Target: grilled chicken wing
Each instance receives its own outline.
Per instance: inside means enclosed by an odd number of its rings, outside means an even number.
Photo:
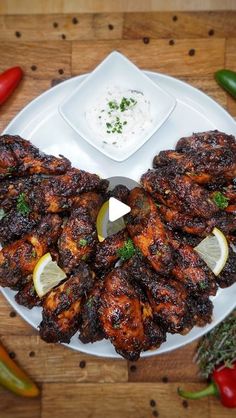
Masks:
[[[129,282],[128,271],[123,268],[116,268],[107,275],[104,280],[104,285],[101,292],[99,314],[100,319],[106,338],[109,338],[114,346],[117,352],[127,359],[134,361],[138,359],[143,348],[145,337],[144,329],[142,319],[141,303],[135,290]]]
[[[100,209],[104,201],[104,199],[102,195],[98,193],[94,192],[85,192],[87,193],[82,193],[81,195],[74,197],[71,200],[72,204],[72,208],[77,208],[81,207],[86,208],[93,222],[96,222],[97,216]]]
[[[154,157],[153,164],[154,168],[166,167],[174,173],[183,174],[187,174],[195,183],[204,184],[214,181],[219,177],[223,178],[227,181],[233,179],[236,175],[236,146],[234,150],[230,148],[205,149],[198,151],[195,150],[186,154],[171,150],[169,151],[161,151],[158,155]]]
[[[43,299],[40,299],[37,294],[35,290],[34,285],[31,274],[28,279],[29,280],[18,292],[15,296],[15,299],[17,303],[28,308],[28,309],[32,309],[35,306],[41,306],[42,302]]]
[[[126,218],[127,228],[130,235],[134,243],[148,260],[156,271],[161,273],[168,274],[172,267],[173,263],[173,252],[170,245],[167,231],[158,213],[156,205],[150,195],[140,188],[134,188],[130,193],[128,200],[128,204],[131,208],[131,211]]]
[[[64,225],[62,233],[58,241],[59,259],[59,264],[68,274],[78,264],[80,260],[89,260],[94,252],[97,241],[97,234],[96,227],[90,216],[85,208],[81,207],[73,209],[70,216]]]
[[[27,214],[23,214],[12,208],[9,212],[4,213],[4,215],[0,221],[0,243],[4,245],[11,242],[32,231],[40,221],[42,217],[40,214],[34,212]]]
[[[51,291],[45,299],[43,303],[43,311],[42,315],[43,319],[39,326],[39,332],[42,339],[47,342],[62,342],[69,343],[71,338],[79,328],[79,324],[82,299],[85,294],[90,291],[94,283],[94,273],[90,271],[87,265],[82,262],[77,267],[73,274],[63,283],[59,286]]]
[[[49,250],[50,246],[56,242],[61,231],[61,225],[62,221],[58,215],[46,215],[41,221],[37,228],[22,238],[4,247],[0,252],[0,285],[4,287],[9,287],[15,289],[21,285],[22,279],[32,273],[39,259],[43,255]]]
[[[4,135],[0,137],[0,178],[3,178],[11,176],[21,176],[38,173],[45,174],[61,174],[66,172],[70,168],[71,164],[65,157],[58,158],[42,153],[38,148],[34,146],[28,141],[18,136]]]
[[[103,272],[113,267],[120,257],[119,256],[119,249],[123,247],[128,238],[128,234],[126,230],[123,230],[107,238],[103,241],[98,243],[96,247],[96,252],[94,266],[97,271]]]
[[[236,151],[236,141],[234,135],[228,135],[224,133],[217,130],[213,130],[215,131],[210,131],[198,133],[195,133],[191,136],[182,138],[178,141],[176,146],[176,150],[182,152],[189,152],[201,150],[209,150],[221,148],[225,149],[230,148]]]
[[[216,280],[218,284],[221,288],[225,288],[230,286],[236,282],[236,253],[231,249],[233,248],[229,247],[229,256],[225,266],[221,273],[216,278]]]
[[[100,297],[101,289],[103,284],[101,281],[97,281],[94,286],[92,290],[90,291],[86,300],[83,304],[81,310],[81,317],[80,326],[79,331],[80,329],[79,339],[84,343],[92,343],[100,340],[104,338],[104,333],[102,329],[98,313],[99,308],[100,304]]]
[[[150,304],[153,312],[154,318],[167,331],[171,333],[186,333],[192,328],[192,321],[189,309],[189,296],[184,286],[180,283],[170,277],[166,278],[162,277],[157,274],[144,262],[139,259],[139,257],[135,257],[130,260],[129,267],[130,274],[133,278],[135,280],[145,288],[148,298]]]
[[[148,170],[141,178],[141,182],[145,190],[151,194],[155,198],[162,203],[181,212],[189,213],[192,216],[207,218],[211,217],[220,210],[215,203],[210,198],[210,193],[202,187],[191,180],[188,176],[170,173],[168,169],[164,167],[157,170]]]

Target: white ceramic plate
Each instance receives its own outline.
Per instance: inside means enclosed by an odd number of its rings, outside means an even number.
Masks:
[[[161,88],[148,77],[136,66],[123,55],[114,51],[107,56],[83,82],[79,84],[77,88],[59,107],[59,111],[63,117],[76,132],[98,150],[115,161],[121,162],[127,159],[143,145],[164,123],[174,109],[176,102],[174,98],[167,92]],[[96,139],[96,134],[86,120],[86,110],[92,106],[97,99],[103,97],[109,85],[109,89],[113,86],[118,87],[124,91],[141,91],[151,104],[150,109],[150,114],[152,121],[151,126],[139,136],[130,136],[129,140],[120,148],[116,148],[110,144],[104,145],[101,140]],[[80,141],[80,136],[77,140]]]
[[[17,134],[30,140],[43,151],[56,155],[62,154],[69,158],[74,166],[99,174],[105,178],[122,175],[139,181],[140,175],[151,166],[153,156],[161,150],[173,148],[179,138],[200,131],[218,129],[230,134],[236,135],[236,124],[230,115],[220,106],[206,95],[189,85],[171,77],[151,72],[145,72],[151,79],[176,98],[177,102],[176,108],[168,120],[156,133],[152,138],[127,160],[123,162],[115,162],[99,152],[81,138],[78,142],[78,135],[61,117],[58,112],[58,105],[85,79],[86,75],[73,78],[49,90],[34,100],[16,116],[6,129],[4,133]],[[143,357],[170,351],[189,343],[207,332],[220,322],[235,307],[236,295],[236,283],[232,287],[222,290],[221,288],[213,299],[214,305],[213,322],[204,328],[195,327],[189,334],[182,336],[177,334],[168,336],[167,340],[158,350],[150,351],[142,354]],[[72,349],[91,354],[106,357],[119,357],[110,343],[104,340],[93,344],[84,345],[78,339],[78,335],[74,335],[69,345]],[[17,304],[14,299],[15,292],[5,288],[1,291],[15,310],[29,323],[36,329],[41,320],[41,311],[38,307],[30,310]]]

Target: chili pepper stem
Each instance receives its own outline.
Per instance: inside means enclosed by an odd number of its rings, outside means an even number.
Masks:
[[[216,396],[218,396],[219,395],[217,387],[214,383],[215,382],[211,382],[207,387],[201,390],[194,392],[183,391],[182,389],[178,388],[178,394],[182,397],[189,399],[199,399],[203,397],[211,395]]]

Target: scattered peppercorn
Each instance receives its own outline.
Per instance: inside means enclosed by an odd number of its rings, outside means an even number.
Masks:
[[[82,360],[81,362],[80,360],[79,367],[83,369],[84,368],[86,367],[86,361]]]
[[[137,368],[136,365],[131,365],[130,368],[131,373],[132,372],[136,372]]]
[[[66,39],[66,35],[64,34],[62,34],[61,37],[64,41]]]
[[[72,22],[74,24],[78,24],[79,22],[77,18],[75,17],[73,17]]]
[[[150,400],[150,405],[151,407],[155,407],[156,405],[156,404],[155,400],[151,399],[153,400]]]
[[[153,416],[158,417],[159,415],[158,411],[155,410],[152,412]]]
[[[31,68],[32,71],[36,71],[37,70],[37,66],[36,65],[32,65]]]
[[[64,70],[63,69],[59,69],[58,72],[60,75],[64,74]]]
[[[184,408],[188,408],[188,404],[187,400],[183,400],[182,404]]]
[[[164,376],[162,379],[163,384],[164,383],[167,383],[169,380],[167,376]]]
[[[188,54],[190,55],[188,56],[194,56],[195,54],[195,49],[191,48],[193,49],[190,49]]]
[[[144,44],[148,44],[150,42],[150,38],[148,37],[143,37],[143,42]]]
[[[17,31],[16,30],[15,35],[18,39],[19,38],[21,37],[21,32]]]
[[[178,19],[178,18],[175,14],[172,18],[173,21],[177,21]]]
[[[16,317],[16,312],[15,311],[11,311],[9,315],[9,316],[13,318],[14,317]]]
[[[13,359],[17,356],[16,355],[15,352],[10,352],[9,355],[10,358]]]
[[[109,30],[113,30],[114,28],[114,26],[112,24],[108,24],[108,28]]]
[[[174,45],[175,43],[176,42],[172,39],[170,40],[169,41],[169,45]]]
[[[29,354],[30,357],[35,357],[35,352],[33,351],[32,350]]]
[[[208,33],[209,36],[213,36],[214,34],[214,30],[212,29],[210,29]]]
[[[56,22],[54,22],[53,25],[54,28],[57,28],[58,27],[58,23]]]

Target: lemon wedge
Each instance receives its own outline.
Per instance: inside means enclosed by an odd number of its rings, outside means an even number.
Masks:
[[[101,243],[105,238],[114,234],[120,231],[125,228],[125,224],[123,219],[122,217],[113,222],[109,222],[109,201],[106,201],[102,206],[99,212],[97,217],[96,224],[98,239]]]
[[[39,297],[42,297],[54,287],[59,284],[62,280],[66,278],[66,275],[62,269],[58,266],[56,262],[52,261],[51,253],[47,253],[40,258],[35,267],[33,273],[33,279],[35,290]]]
[[[201,258],[205,261],[208,266],[216,276],[220,274],[226,263],[229,255],[229,249],[226,237],[218,228],[214,228],[211,235],[208,236],[199,243],[195,248]]]

